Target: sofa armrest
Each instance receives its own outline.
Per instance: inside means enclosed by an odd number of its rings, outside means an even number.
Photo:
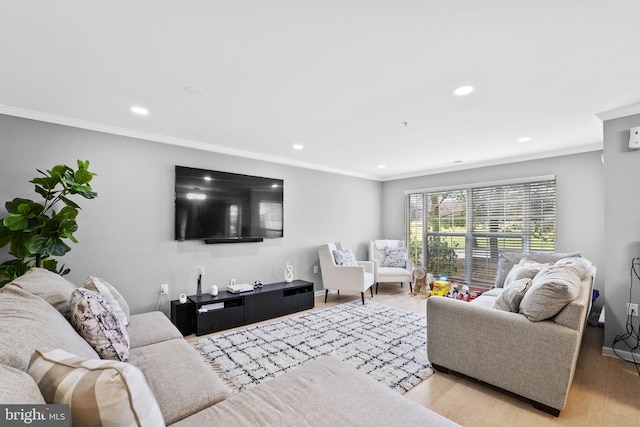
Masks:
[[[552,321],[531,322],[522,315],[484,307],[475,304],[443,297],[432,297],[427,302],[427,351],[430,362],[494,385],[559,410],[564,407],[567,392],[572,380],[581,340],[581,332],[558,324]]]

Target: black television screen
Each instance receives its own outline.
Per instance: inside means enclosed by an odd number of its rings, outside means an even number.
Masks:
[[[283,180],[223,172],[176,166],[175,171],[175,240],[201,239],[211,243],[259,240],[265,238],[283,237]]]

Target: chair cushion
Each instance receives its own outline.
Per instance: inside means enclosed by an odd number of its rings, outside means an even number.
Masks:
[[[90,344],[103,359],[126,361],[129,356],[129,338],[126,328],[112,311],[110,306],[101,294],[81,287],[73,292],[71,298],[71,322],[80,335]]]
[[[29,373],[38,385],[47,403],[54,404],[70,404],[71,425],[118,426],[165,426],[162,414],[144,376],[139,369],[128,363],[104,360],[84,359],[59,349],[46,352],[36,351],[29,366]]]
[[[337,250],[337,249],[333,251],[333,254],[336,265],[351,266],[357,266],[358,264],[357,260],[355,256],[352,251],[348,249],[346,250]]]

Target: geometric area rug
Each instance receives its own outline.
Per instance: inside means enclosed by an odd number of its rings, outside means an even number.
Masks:
[[[323,355],[331,355],[351,365],[391,388],[403,394],[432,374],[433,370],[426,356],[426,316],[369,301],[364,305],[358,300],[324,309],[199,340],[193,345],[221,375],[238,390],[257,385],[261,382],[281,375]]]

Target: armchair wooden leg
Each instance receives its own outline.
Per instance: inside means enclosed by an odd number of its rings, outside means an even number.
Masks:
[[[324,302],[326,303],[327,302],[328,290],[327,288],[325,291],[325,298]]]
[[[379,282],[376,282],[376,296],[378,293]]]
[[[410,290],[410,292],[413,292],[412,282],[409,282]]]
[[[373,286],[370,287],[371,296],[373,299]]]
[[[361,292],[362,303],[363,305],[365,304],[364,293],[365,292]]]

